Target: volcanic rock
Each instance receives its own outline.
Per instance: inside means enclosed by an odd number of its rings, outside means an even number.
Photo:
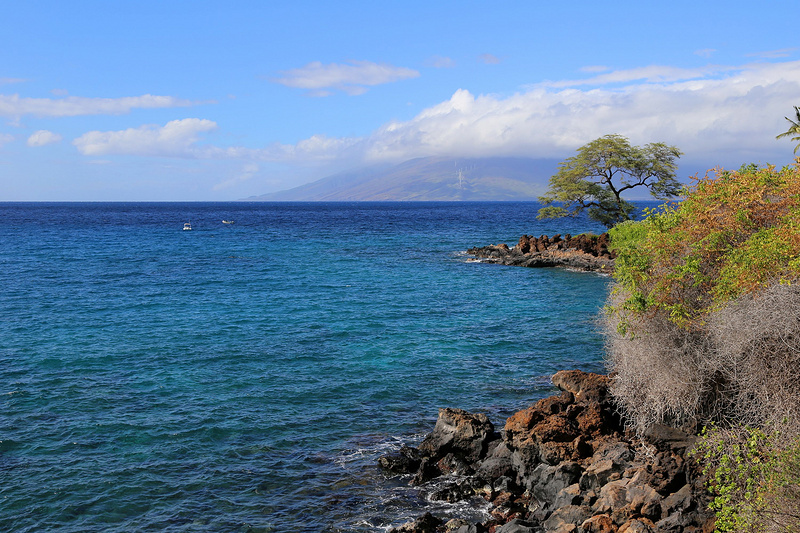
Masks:
[[[613,272],[614,253],[608,250],[609,240],[608,233],[597,236],[583,234],[573,237],[566,234],[563,239],[561,235],[533,237],[526,235],[521,236],[518,243],[511,249],[506,243],[471,248],[467,252],[485,262],[516,266],[537,267],[565,267],[587,271]]]
[[[456,531],[506,533],[556,532],[589,533],[637,533],[711,531],[713,522],[700,468],[686,452],[693,440],[691,435],[667,428],[655,431],[652,441],[625,431],[624,422],[616,412],[608,389],[609,377],[578,371],[567,371],[553,375],[553,383],[562,390],[558,395],[543,399],[509,417],[499,435],[486,416],[457,409],[441,409],[435,426],[416,452],[400,450],[400,459],[381,459],[380,464],[387,472],[404,471],[416,456],[422,457],[412,482],[429,491],[429,498],[448,501],[467,500],[481,494],[490,504],[487,519],[475,524],[460,525]],[[398,532],[422,532],[406,523]],[[440,523],[434,530],[445,532]]]

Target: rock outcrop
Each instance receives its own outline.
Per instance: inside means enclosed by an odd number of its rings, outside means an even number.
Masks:
[[[568,234],[563,237],[561,235],[534,237],[523,235],[515,246],[510,249],[507,244],[502,244],[471,248],[467,252],[485,262],[497,263],[507,265],[533,267],[566,267],[581,270],[607,272],[613,271],[614,254],[608,250],[609,235],[605,233],[599,236],[583,234],[574,237]]]
[[[398,452],[381,458],[379,462],[389,475],[406,475],[412,484],[430,488],[429,499],[455,502],[481,496],[490,502],[489,517],[480,523],[452,520],[446,524],[440,519],[429,515],[395,528],[395,532],[528,533],[552,532],[565,533],[647,533],[710,532],[714,528],[699,468],[686,454],[695,437],[666,428],[655,428],[647,438],[640,438],[625,431],[623,422],[616,413],[608,391],[609,377],[578,371],[562,371],[553,376],[553,383],[563,391],[512,415],[498,433],[486,416],[455,409],[441,409],[436,426],[418,448],[405,447]]]

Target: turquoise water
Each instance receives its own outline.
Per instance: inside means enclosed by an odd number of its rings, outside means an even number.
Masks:
[[[512,412],[551,392],[548,375],[562,368],[602,369],[602,341],[590,324],[606,296],[608,277],[562,270],[513,268],[471,262],[463,251],[472,246],[517,241],[519,236],[603,230],[585,219],[537,222],[535,203],[390,203],[279,204],[211,203],[15,204],[0,204],[0,531],[378,531],[416,513],[424,504],[417,491],[383,477],[374,464],[379,455],[432,429],[439,407],[453,406],[486,413],[500,426]],[[444,513],[480,513],[463,507],[439,509]],[[192,222],[193,231],[182,231],[183,222]]]

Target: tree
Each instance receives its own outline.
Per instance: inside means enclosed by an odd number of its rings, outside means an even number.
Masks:
[[[641,147],[631,145],[626,137],[613,134],[598,138],[579,148],[576,155],[559,164],[558,172],[550,178],[549,189],[545,196],[538,199],[547,206],[539,210],[538,218],[555,218],[565,216],[574,216],[586,209],[590,218],[598,221],[609,227],[632,218],[634,206],[622,198],[623,193],[636,187],[647,187],[653,197],[664,200],[678,196],[683,188],[674,176],[677,166],[675,162],[682,154],[676,147],[654,142]]]
[[[797,121],[796,122],[788,117],[784,117],[791,125],[787,131],[783,133],[776,136],[776,140],[777,139],[794,135],[796,136],[791,138],[791,141],[800,141],[800,108],[797,106],[793,106],[795,110],[796,114]],[[794,153],[797,153],[798,149],[800,149],[800,143],[794,148]]]

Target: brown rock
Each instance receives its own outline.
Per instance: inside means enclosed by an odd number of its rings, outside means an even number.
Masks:
[[[656,521],[661,518],[662,510],[662,497],[651,487],[647,485],[636,485],[638,486],[629,487],[627,496],[632,513],[638,514],[651,520]]]
[[[608,253],[608,235],[598,236],[581,235],[574,237],[566,235],[564,240],[560,235],[556,235],[551,238],[543,235],[538,238],[526,235],[521,236],[518,243],[510,250],[506,244],[501,244],[470,248],[469,253],[488,262],[519,266],[534,267],[565,267],[582,270],[593,271],[605,271],[609,272],[613,270],[613,254]]]
[[[527,235],[522,235],[516,247],[521,253],[526,254],[530,252],[531,248],[531,238]]]
[[[566,442],[574,440],[578,435],[578,426],[572,421],[563,416],[558,416],[554,415],[547,418],[536,424],[531,431],[542,442],[554,441],[555,442]]]
[[[567,461],[578,461],[582,456],[576,443],[580,440],[579,438],[569,442],[558,442],[554,441],[540,442],[538,445],[539,456],[540,460],[551,465],[555,465]]]
[[[628,521],[619,528],[618,533],[655,533],[655,524],[651,521],[645,518],[639,518],[637,519]]]
[[[573,370],[569,371],[560,371],[553,375],[552,380],[553,384],[561,390],[571,392],[574,396],[576,401],[583,402],[606,403],[609,397],[608,389],[610,381],[608,376],[592,373],[588,373],[578,370]]]
[[[600,514],[590,517],[581,524],[581,528],[587,533],[617,533],[617,528],[608,514]]]
[[[593,506],[594,511],[599,513],[608,514],[626,507],[628,503],[627,492],[627,487],[630,480],[626,479],[621,479],[614,481],[610,481],[601,487],[598,499]]]
[[[591,509],[585,506],[569,505],[556,509],[544,523],[546,531],[577,531],[578,527],[586,521],[591,515]]]

